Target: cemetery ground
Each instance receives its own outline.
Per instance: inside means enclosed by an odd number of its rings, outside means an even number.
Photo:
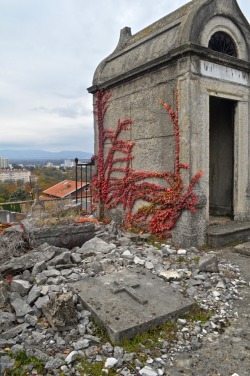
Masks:
[[[194,247],[182,249],[152,237],[148,234],[137,234],[124,231],[113,222],[105,225],[92,219],[93,222],[44,226],[39,230],[34,222],[24,221],[23,226],[17,225],[3,229],[0,236],[0,355],[1,375],[86,375],[189,376],[248,376],[250,372],[250,325],[250,244],[234,245],[218,249],[198,249]]]

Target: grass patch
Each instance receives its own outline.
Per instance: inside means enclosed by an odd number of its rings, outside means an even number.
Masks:
[[[197,304],[195,304],[188,312],[183,315],[182,314],[182,318],[192,322],[196,322],[199,321],[204,324],[205,323],[214,315],[214,311],[209,311],[202,308]]]
[[[102,342],[103,343],[110,342],[111,344],[111,341],[108,334],[106,329],[104,325],[103,324],[98,322],[94,320],[92,316],[89,316],[89,320],[91,323],[92,328],[94,332],[94,335],[99,338]]]
[[[159,351],[162,346],[162,342],[165,341],[171,342],[176,340],[177,325],[173,322],[167,322],[162,326],[154,328],[150,328],[147,332],[142,333],[136,336],[132,339],[125,339],[122,341],[120,346],[127,352],[133,352],[140,356],[144,349],[150,350],[153,354],[158,355]]]
[[[106,376],[107,374],[106,372],[102,372],[102,370],[104,367],[104,362],[92,363],[85,359],[81,361],[79,366],[78,367],[78,372],[83,376],[87,375],[88,376]],[[116,371],[112,369],[109,369],[108,375],[110,376],[114,376],[117,375]]]
[[[44,365],[42,360],[36,358],[31,356],[28,356],[25,351],[21,350],[22,351],[19,351],[15,354],[10,354],[9,356],[14,359],[15,359],[15,363],[13,369],[9,370],[8,369],[6,370],[4,375],[7,376],[28,376],[31,374],[31,370],[35,370],[37,371],[39,375],[46,375],[48,371],[44,369]]]
[[[186,258],[183,256],[179,256],[177,260],[176,261],[177,263],[181,263],[189,261],[186,259],[188,258]]]

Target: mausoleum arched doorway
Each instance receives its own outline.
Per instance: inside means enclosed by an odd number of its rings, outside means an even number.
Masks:
[[[210,96],[209,105],[210,120],[209,135],[209,209],[210,215],[221,215],[233,218],[234,212],[234,130],[236,101],[218,97]]]

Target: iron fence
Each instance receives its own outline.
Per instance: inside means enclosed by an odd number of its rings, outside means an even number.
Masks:
[[[94,161],[83,162],[83,163],[79,162],[78,158],[75,158],[75,176],[76,188],[75,201],[77,205],[79,200],[81,204],[81,208],[85,210],[88,213],[90,213],[92,204],[91,179],[92,181],[93,171]],[[80,181],[80,192],[78,192],[78,184]]]

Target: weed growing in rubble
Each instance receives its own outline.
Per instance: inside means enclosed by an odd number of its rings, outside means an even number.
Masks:
[[[104,370],[103,372],[102,370],[104,367],[104,362],[92,363],[88,360],[85,359],[81,361],[79,366],[78,368],[78,372],[83,376],[106,376],[107,374]],[[108,372],[108,374],[110,376],[116,376],[117,374],[115,370],[110,369]]]
[[[14,368],[11,370],[5,370],[5,376],[28,376],[31,374],[31,370],[35,370],[37,371],[39,375],[47,375],[47,370],[44,369],[44,365],[42,360],[35,358],[37,357],[28,356],[25,351],[21,350],[22,351],[19,351],[15,354],[10,354],[10,357],[14,358],[15,360]]]
[[[167,322],[163,325],[158,327],[151,328],[147,331],[140,334],[131,339],[125,339],[121,341],[121,347],[126,351],[135,353],[141,358],[143,353],[145,349],[149,350],[156,356],[160,354],[160,350],[163,341],[173,342],[176,338],[177,326],[175,322]]]
[[[102,342],[110,342],[110,338],[109,337],[106,329],[103,324],[100,323],[95,321],[94,320],[91,315],[89,318],[89,320],[91,324],[91,328],[93,329],[95,336],[96,336],[102,339]]]
[[[199,321],[204,324],[205,323],[213,316],[215,312],[210,310],[206,310],[200,307],[199,304],[195,304],[189,311],[181,317],[189,321],[195,322]]]

